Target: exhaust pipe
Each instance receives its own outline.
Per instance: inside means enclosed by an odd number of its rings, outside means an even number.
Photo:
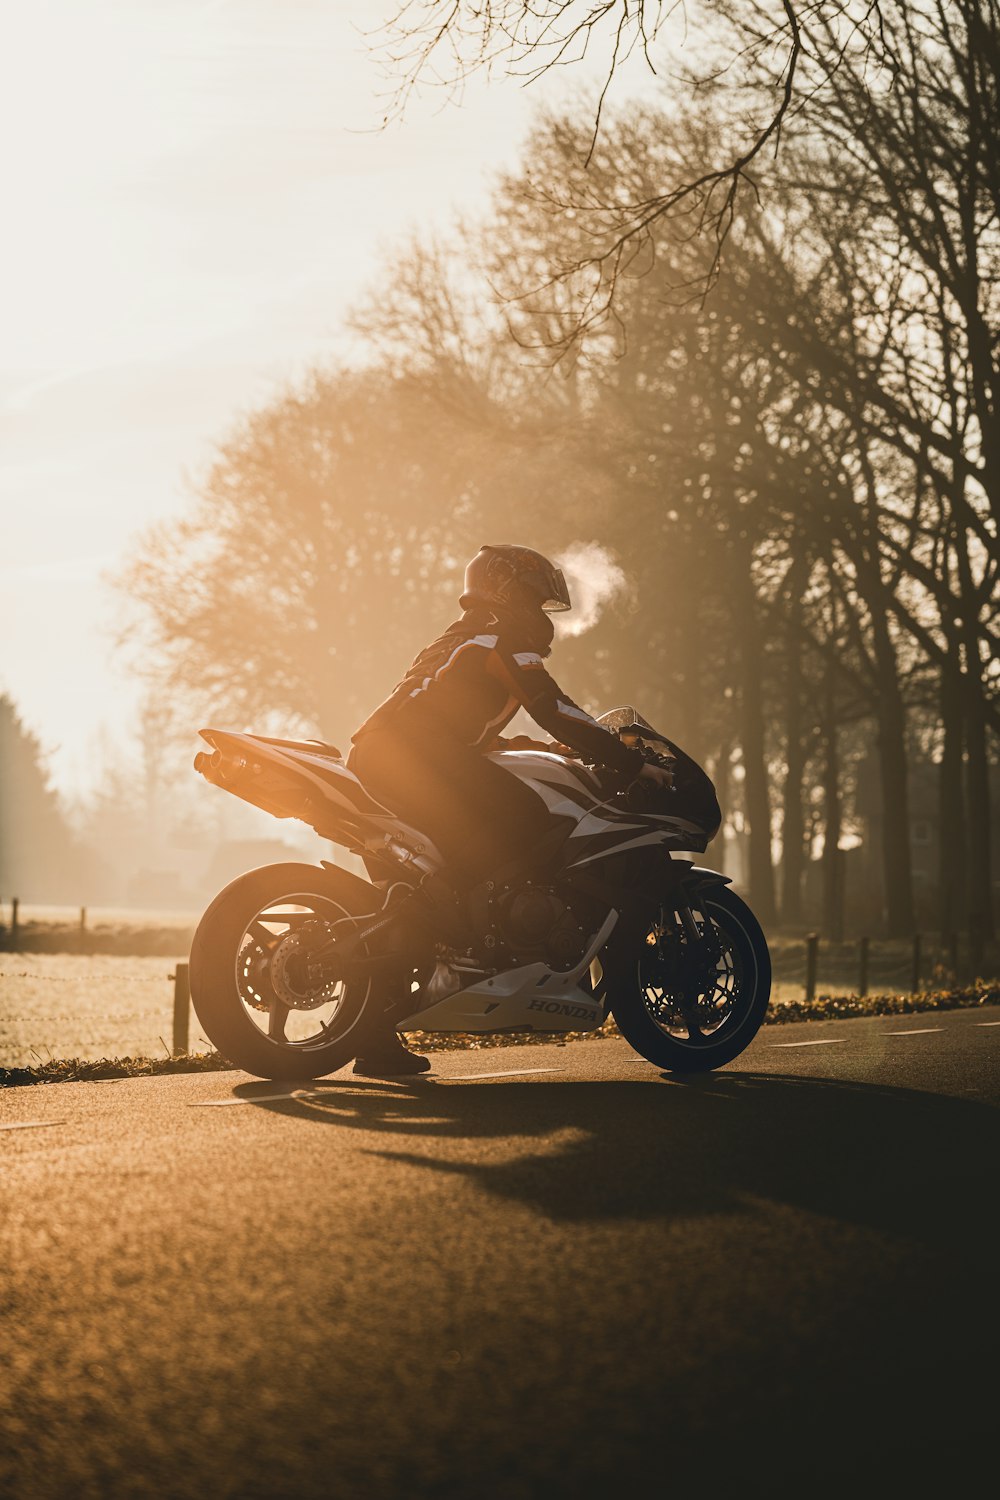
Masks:
[[[195,769],[210,780],[225,779],[227,771],[232,774],[245,767],[245,761],[241,760],[234,762],[228,760],[218,748],[210,753],[201,751],[196,754],[193,764]]]

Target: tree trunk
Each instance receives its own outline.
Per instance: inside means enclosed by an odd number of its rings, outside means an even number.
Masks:
[[[720,873],[731,873],[728,869],[727,843],[725,832],[730,817],[731,773],[730,759],[733,747],[732,741],[727,738],[720,747],[714,770],[713,779],[722,815],[722,822],[717,839],[718,852],[715,856]]]
[[[734,618],[740,645],[741,676],[740,680],[742,756],[745,774],[744,794],[746,815],[749,823],[749,898],[759,922],[766,924],[777,920],[771,842],[771,812],[767,770],[763,701],[763,652],[759,620],[751,573],[751,547],[744,537],[734,552]]]
[[[906,937],[914,931],[914,914],[905,709],[900,688],[896,654],[881,601],[881,583],[870,599],[873,647],[877,671],[876,714],[877,718],[880,785],[883,814],[882,823],[882,851],[886,928],[889,937]]]
[[[968,912],[965,827],[965,811],[962,780],[964,745],[964,701],[957,641],[949,639],[949,659],[942,667],[940,686],[940,707],[944,738],[939,773],[939,899],[942,934],[945,938],[965,925]]]
[[[878,491],[863,420],[858,412],[859,455],[866,481],[865,524],[856,563],[870,613],[875,676],[875,705],[882,814],[882,856],[886,930],[890,937],[908,936],[914,931],[914,912],[905,707],[900,687],[897,656],[889,625],[891,596],[882,572]]]
[[[977,929],[984,939],[992,938],[994,931],[992,891],[991,808],[987,730],[983,715],[973,707],[967,718],[967,747],[966,777],[968,821],[968,903],[970,930]]]
[[[786,770],[782,810],[781,917],[784,924],[795,925],[802,923],[802,892],[805,863],[805,830],[803,808],[803,784],[806,762],[803,734],[803,707],[804,685],[802,667],[802,642],[797,614],[801,603],[799,569],[795,567],[796,586],[790,604],[794,616],[787,631],[786,650],[787,665],[785,706]]]
[[[965,657],[964,687],[966,700],[968,855],[968,894],[970,931],[975,931],[985,940],[991,939],[994,933],[991,832],[991,794],[989,774],[988,728],[984,708],[986,695],[976,618],[980,604],[973,580],[968,548],[968,534],[962,529],[957,538],[956,552],[961,595],[965,608],[961,630]]]
[[[823,882],[822,927],[831,942],[842,942],[844,935],[844,894],[843,867],[840,840],[842,829],[842,813],[838,735],[835,694],[835,666],[829,660],[825,672],[824,737],[825,752],[823,774],[824,808],[824,836],[821,863]]]
[[[792,714],[790,700],[787,720],[787,769],[782,811],[782,922],[791,925],[798,925],[803,921],[802,896],[805,867],[805,825],[803,811],[803,785],[806,763],[806,757],[801,736],[801,716]]]

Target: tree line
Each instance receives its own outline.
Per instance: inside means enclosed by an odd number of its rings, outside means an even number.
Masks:
[[[859,867],[847,848],[877,827],[880,865],[867,926],[903,936],[919,921],[992,934],[998,703],[997,590],[1000,184],[997,8],[986,0],[910,5],[885,1],[877,34],[843,34],[837,10],[802,13],[798,85],[806,79],[812,108],[782,118],[780,147],[734,183],[708,171],[751,108],[768,109],[779,80],[762,48],[741,96],[707,86],[692,108],[636,106],[605,116],[598,134],[586,109],[540,117],[517,170],[499,184],[489,217],[438,244],[412,244],[386,265],[353,320],[370,354],[364,366],[319,371],[244,420],[222,443],[183,523],[145,536],[122,583],[138,608],[138,643],[156,692],[190,712],[344,740],[451,615],[465,560],[485,541],[520,539],[556,554],[572,541],[601,541],[629,578],[628,596],[585,635],[558,645],[557,668],[571,690],[596,709],[631,700],[710,769],[741,846],[750,898],[764,922],[816,920],[839,935]],[[938,841],[932,910],[917,910],[911,793],[931,776]],[[636,206],[661,201],[671,181],[687,187],[668,212],[643,219]]]

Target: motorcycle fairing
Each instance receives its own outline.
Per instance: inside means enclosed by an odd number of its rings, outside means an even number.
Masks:
[[[485,976],[469,986],[394,1023],[398,1031],[425,1030],[448,1032],[495,1032],[504,1030],[558,1032],[595,1029],[605,1018],[605,1004],[580,985],[580,981],[612,933],[620,914],[613,909],[588,945],[583,957],[569,971],[559,972],[538,961]]]
[[[590,768],[547,751],[496,751],[489,757],[529,786],[545,803],[551,814],[571,819],[574,825],[568,832],[566,868],[577,867],[642,846],[659,844],[669,849],[703,851],[707,843],[702,827],[677,815],[648,812],[637,813],[609,802],[597,774]]]

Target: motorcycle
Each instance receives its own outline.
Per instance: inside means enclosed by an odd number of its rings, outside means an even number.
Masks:
[[[434,843],[369,795],[335,746],[318,741],[295,741],[207,728],[199,732],[209,747],[193,763],[206,780],[277,817],[303,820],[320,836],[359,856],[368,878],[328,861],[268,865],[238,876],[208,906],[194,935],[189,966],[193,1006],[205,1033],[220,1053],[245,1071],[267,1079],[305,1080],[335,1072],[360,1052],[375,1008],[388,1012],[395,1030],[434,1033],[591,1032],[611,1018],[639,1055],[665,1070],[694,1073],[721,1067],[744,1051],[763,1022],[770,996],[771,962],[761,926],[724,874],[693,863],[719,829],[720,815],[713,784],[701,767],[629,706],[602,715],[599,721],[671,776],[633,780],[554,749],[498,749],[491,758],[530,787],[547,807],[550,821],[537,844],[469,890],[453,886]]]

